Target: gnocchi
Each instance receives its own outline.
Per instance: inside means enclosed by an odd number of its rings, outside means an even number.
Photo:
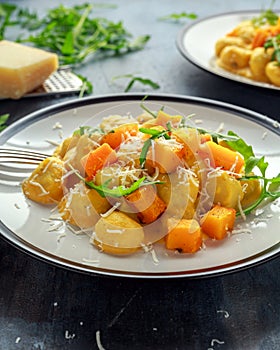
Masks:
[[[264,83],[268,83],[280,87],[280,63],[275,52],[279,49],[280,37],[280,17],[276,24],[265,23],[258,26],[255,24],[254,19],[242,22],[229,33],[223,37],[218,39],[215,44],[215,52],[217,65],[222,68],[234,74],[240,75],[252,80]]]

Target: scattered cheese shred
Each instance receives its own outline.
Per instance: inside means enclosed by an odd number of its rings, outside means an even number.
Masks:
[[[96,331],[96,340],[97,346],[99,350],[104,350],[106,349],[102,346],[100,336],[100,331],[98,331],[100,330]]]
[[[118,202],[114,204],[115,205],[111,207],[107,212],[103,213],[100,214],[101,217],[106,217],[108,216],[118,208],[121,204],[122,203]]]

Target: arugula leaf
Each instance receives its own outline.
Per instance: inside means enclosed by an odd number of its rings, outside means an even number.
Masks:
[[[144,105],[144,101],[148,98],[147,94],[142,100],[140,104],[140,107],[154,118],[157,118],[157,114],[156,114],[149,109],[149,108]]]
[[[37,14],[35,11],[33,12],[29,9],[19,9],[17,15],[17,19],[16,24],[20,25],[21,27],[31,31],[39,29],[44,23],[44,21],[39,19]]]
[[[257,27],[260,27],[266,24],[275,25],[277,24],[278,19],[278,15],[272,10],[275,0],[273,0],[271,3],[271,8],[265,11],[261,12],[261,14],[257,17],[253,18],[252,21],[253,25]]]
[[[226,140],[226,142],[229,146],[229,147],[238,152],[244,157],[245,163],[245,175],[246,175],[250,174],[255,167],[259,168],[259,169],[264,177],[268,166],[268,164],[265,160],[264,157],[259,158],[255,157],[252,146],[249,145],[235,133],[232,131],[228,131],[228,135],[236,137],[236,140]]]
[[[218,143],[218,140],[231,141],[238,141],[239,137],[234,135],[229,135],[231,134],[226,135],[224,134],[211,131],[201,128],[196,128],[197,131],[201,134],[207,134],[211,135],[212,138],[214,142]],[[182,127],[186,127],[188,128],[189,126],[185,124],[185,119],[183,123],[182,122]],[[192,116],[194,115],[190,115],[190,117]],[[191,126],[190,128],[192,128]]]
[[[10,21],[10,19],[13,13],[16,9],[17,8],[16,5],[9,4],[7,3],[2,3],[4,4],[0,4],[0,40],[2,40],[4,39],[4,35],[7,27],[12,24]]]
[[[112,79],[112,81],[115,81],[117,79],[126,78],[130,78],[130,80],[125,89],[124,92],[128,92],[133,86],[135,82],[139,82],[144,85],[148,85],[154,89],[156,89],[160,88],[159,84],[149,79],[140,77],[141,76],[136,76],[132,74],[127,74],[123,75],[117,76]]]
[[[93,86],[91,82],[85,77],[81,75],[76,73],[77,76],[82,80],[83,84],[80,92],[79,97],[83,97],[85,93],[87,94],[91,94],[93,91]]]
[[[139,36],[133,40],[129,42],[128,43],[127,47],[128,51],[133,51],[142,50],[147,42],[150,40],[151,36],[149,35],[141,35],[143,36]]]
[[[31,13],[28,10],[22,11],[18,14],[17,21],[22,27],[32,19],[35,24],[37,29],[36,33],[25,38],[18,38],[18,42],[29,42],[34,44],[35,46],[55,52],[59,55],[60,64],[76,65],[82,63],[89,57],[93,55],[118,54],[124,54],[133,51],[142,49],[151,37],[148,35],[140,36],[132,41],[131,34],[126,30],[121,22],[114,22],[104,18],[93,18],[91,15],[93,5],[86,3],[85,4],[68,7],[61,5],[49,10],[43,19],[39,19],[35,13]],[[30,31],[35,28],[27,27]]]
[[[141,167],[144,167],[146,161],[146,157],[150,147],[151,147],[152,143],[152,140],[157,139],[155,138],[163,137],[166,139],[170,139],[170,134],[169,136],[170,130],[166,130],[160,131],[155,129],[143,128],[139,128],[139,132],[140,131],[143,133],[151,135],[152,136],[145,141],[139,157]]]
[[[8,114],[3,114],[5,115],[0,115],[0,132],[7,127],[6,123],[10,115]]]
[[[140,166],[143,168],[145,164],[146,160],[146,157],[150,147],[151,147],[152,143],[152,138],[150,138],[145,141],[141,151],[139,159],[140,163]]]
[[[265,50],[266,50],[271,47],[275,49],[274,50],[271,57],[271,61],[276,61],[279,66],[280,64],[280,34],[277,35],[277,36],[270,38],[267,39],[264,45]]]
[[[117,198],[126,196],[132,193],[138,189],[142,186],[147,185],[152,185],[160,183],[162,182],[157,181],[151,181],[149,182],[145,181],[146,177],[144,175],[143,177],[133,183],[130,187],[118,186],[111,189],[108,186],[111,181],[111,178],[106,181],[101,185],[97,185],[92,181],[85,181],[86,185],[92,189],[96,190],[102,197],[107,197],[107,196]]]
[[[109,188],[108,185],[111,181],[111,179],[110,179],[106,181],[101,185],[97,185],[92,181],[85,181],[86,185],[91,188],[96,190],[102,197],[110,196],[111,197],[121,197],[126,196],[130,194],[139,188],[145,179],[145,176],[135,182],[129,187],[127,188],[123,186],[119,186],[112,189]]]
[[[85,135],[85,134],[90,136],[96,132],[101,133],[99,134],[104,134],[104,131],[99,128],[93,128],[89,126],[80,126],[79,129],[75,130],[73,133],[73,135],[78,135],[80,136]]]
[[[161,20],[171,20],[178,21],[182,19],[191,19],[193,20],[197,18],[198,16],[194,13],[190,13],[182,12],[180,13],[174,13],[158,18]]]

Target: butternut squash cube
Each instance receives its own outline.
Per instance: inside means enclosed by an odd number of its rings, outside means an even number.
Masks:
[[[173,218],[168,218],[168,233],[166,237],[166,249],[176,249],[183,253],[193,253],[197,252],[200,248],[202,244],[202,233],[199,224],[196,220],[192,220],[182,219],[178,221]]]
[[[227,232],[232,230],[234,226],[235,219],[236,213],[235,209],[223,207],[216,204],[201,220],[201,227],[204,233],[205,233],[211,238],[219,240],[225,238]]]

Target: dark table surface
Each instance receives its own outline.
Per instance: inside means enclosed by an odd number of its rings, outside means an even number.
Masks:
[[[280,291],[279,257],[263,264],[225,275],[202,279],[191,279],[187,278],[154,280],[103,277],[99,275],[88,275],[75,272],[39,260],[22,252],[4,240],[0,238],[0,349],[100,349],[98,334],[105,350],[156,349],[247,349],[280,349]],[[133,35],[150,34],[152,38],[145,49],[128,55],[92,61],[79,68],[78,72],[87,76],[94,86],[93,96],[123,92],[126,83],[120,81],[114,85],[111,81],[114,76],[132,73],[147,77],[159,83],[160,87],[157,91],[136,84],[131,91],[166,93],[205,97],[230,103],[256,111],[280,121],[279,108],[279,91],[259,88],[227,80],[199,69],[182,57],[176,48],[175,39],[182,26],[192,22],[187,20],[179,22],[159,21],[158,17],[183,11],[196,13],[199,19],[217,13],[249,9],[261,9],[265,3],[261,0],[237,1],[221,0],[194,1],[142,0],[109,0],[105,3],[116,4],[118,8],[96,9],[97,16],[104,16],[113,20],[122,20]],[[68,96],[25,98],[17,101],[0,100],[0,114],[10,113],[9,124],[28,114],[41,108],[78,97]],[[22,0],[8,2],[39,11],[42,15],[46,9],[59,5],[55,0],[43,1]],[[73,0],[60,2],[72,6]]]

